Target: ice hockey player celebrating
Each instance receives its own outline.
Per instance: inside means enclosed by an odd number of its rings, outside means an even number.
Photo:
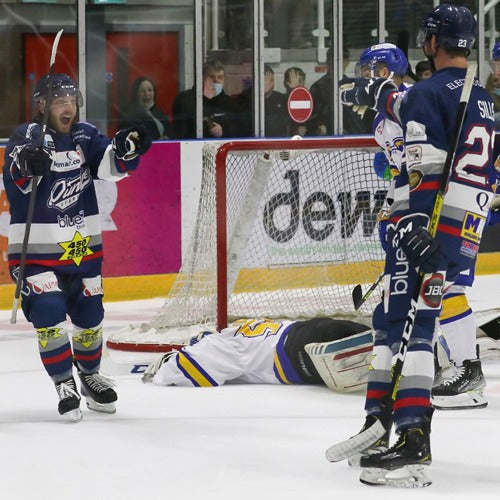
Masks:
[[[366,105],[385,114],[402,125],[405,140],[406,162],[396,180],[394,202],[391,207],[388,229],[385,269],[384,319],[374,318],[375,336],[374,357],[368,383],[365,406],[367,413],[364,429],[379,419],[388,432],[392,420],[399,438],[396,443],[385,451],[362,456],[359,463],[363,469],[360,480],[367,484],[407,487],[426,486],[432,482],[425,475],[423,466],[431,464],[430,432],[432,412],[430,398],[434,375],[433,351],[436,325],[440,313],[443,290],[455,282],[460,272],[473,268],[493,194],[494,174],[492,163],[493,104],[490,97],[476,79],[473,85],[435,238],[427,230],[434,205],[436,192],[453,136],[467,65],[467,58],[475,40],[476,22],[468,8],[444,4],[435,8],[423,22],[419,35],[419,42],[434,71],[432,78],[418,82],[406,92],[400,93],[391,80],[377,79],[343,92],[342,101],[361,106]],[[418,271],[424,272],[425,296],[421,296],[394,402],[390,410],[391,367],[398,351],[417,278]],[[376,327],[383,324],[385,331]]]
[[[87,399],[87,405],[91,410],[114,413],[117,397],[113,382],[99,374],[102,346],[103,296],[101,270],[103,255],[101,228],[94,179],[117,181],[125,177],[138,166],[139,158],[151,146],[151,140],[140,127],[117,132],[112,141],[103,135],[92,124],[77,121],[82,96],[74,81],[66,74],[44,75],[37,83],[33,96],[36,113],[32,122],[21,125],[14,131],[6,147],[3,177],[11,214],[8,239],[9,268],[13,279],[17,280],[30,199],[35,198],[21,291],[23,313],[36,329],[41,360],[59,395],[58,412],[74,421],[81,420],[80,396],[73,374],[73,361],[81,383],[81,392]],[[34,182],[38,183],[35,197],[30,197]],[[46,133],[42,134],[44,117],[47,124]],[[71,319],[72,329],[65,319]]]

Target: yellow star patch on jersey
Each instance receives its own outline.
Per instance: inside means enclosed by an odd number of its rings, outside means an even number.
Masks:
[[[63,335],[59,333],[62,328],[53,328],[38,328],[37,333],[40,344],[43,348],[46,348],[50,339],[54,339],[59,338]]]
[[[94,253],[88,246],[90,241],[90,236],[84,237],[77,231],[76,231],[72,240],[70,241],[58,243],[65,251],[63,255],[58,260],[73,260],[76,265],[79,266],[83,258]]]
[[[97,330],[91,329],[86,329],[81,331],[76,335],[73,338],[74,341],[80,343],[83,347],[88,348],[92,345],[99,340],[102,335],[102,329],[98,328]]]

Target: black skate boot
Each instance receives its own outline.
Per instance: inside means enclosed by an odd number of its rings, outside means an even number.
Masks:
[[[384,452],[361,457],[360,466],[364,469],[359,479],[362,483],[370,485],[381,485],[397,487],[424,487],[430,485],[432,481],[424,474],[425,466],[430,465],[432,460],[430,446],[430,421],[417,426],[404,429],[395,445]]]
[[[465,360],[462,366],[457,366],[455,375],[432,388],[432,392],[431,403],[434,408],[442,410],[472,409],[477,408],[484,408],[488,404],[483,393],[486,384],[479,359]]]
[[[349,457],[348,462],[349,466],[354,467],[359,467],[361,457],[386,451],[389,446],[389,435],[391,426],[387,419],[382,420],[381,418],[373,415],[368,415],[360,432],[361,433],[374,424],[376,420],[381,420],[386,430],[385,434],[372,444],[361,451]]]
[[[115,385],[113,381],[108,378],[103,376],[98,373],[94,373],[88,374],[78,371],[78,373],[81,383],[81,389],[82,395],[86,397],[86,403],[88,408],[94,411],[108,413],[115,413],[116,409],[117,393],[113,388]]]
[[[60,382],[56,382],[55,385],[59,398],[58,409],[59,414],[64,416],[75,422],[79,421],[82,417],[82,413],[80,409],[80,395],[78,392],[74,378],[70,377],[69,379]]]

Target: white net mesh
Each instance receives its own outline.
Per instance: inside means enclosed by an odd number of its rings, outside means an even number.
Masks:
[[[354,284],[371,284],[382,271],[383,252],[378,239],[376,219],[386,195],[387,183],[377,178],[373,170],[373,149],[365,147],[347,147],[326,142],[319,148],[310,148],[311,141],[294,141],[305,149],[268,151],[270,143],[265,141],[252,141],[253,151],[229,151],[226,161],[226,198],[228,317],[232,319],[246,317],[304,318],[322,315],[352,315],[354,311],[351,294]],[[202,181],[197,220],[180,272],[162,307],[149,323],[121,332],[112,339],[119,342],[147,343],[151,342],[168,343],[184,342],[194,332],[217,325],[217,250],[215,171],[215,156],[219,145],[211,144],[204,147]],[[375,294],[356,314],[367,315],[378,299]]]

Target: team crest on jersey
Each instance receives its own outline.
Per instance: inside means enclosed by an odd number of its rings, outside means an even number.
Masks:
[[[466,212],[463,222],[461,233],[461,237],[467,239],[476,243],[480,242],[481,237],[486,221],[486,217],[470,212]]]
[[[38,340],[40,344],[43,348],[47,347],[49,340],[59,338],[63,335],[60,332],[62,328],[53,327],[51,328],[37,328],[37,332]]]
[[[70,207],[76,204],[81,194],[91,183],[92,179],[88,168],[82,168],[78,174],[72,177],[67,177],[56,180],[52,185],[47,204],[48,208],[56,208],[61,211],[65,211]]]
[[[88,348],[90,347],[101,338],[102,334],[102,328],[96,329],[86,329],[81,331],[73,338],[76,342],[80,343],[83,347]]]
[[[416,169],[412,169],[409,173],[409,183],[410,191],[411,191],[419,187],[422,181],[423,176],[422,172]]]
[[[89,248],[90,236],[84,237],[77,230],[74,235],[72,240],[58,243],[65,251],[63,255],[58,259],[61,261],[68,260],[72,260],[78,266],[79,266],[83,258],[87,256],[92,255],[94,252]]]
[[[243,324],[239,327],[235,335],[241,335],[245,337],[258,337],[262,336],[267,337],[270,335],[276,335],[283,324],[279,322],[275,322],[271,320],[248,320]]]

